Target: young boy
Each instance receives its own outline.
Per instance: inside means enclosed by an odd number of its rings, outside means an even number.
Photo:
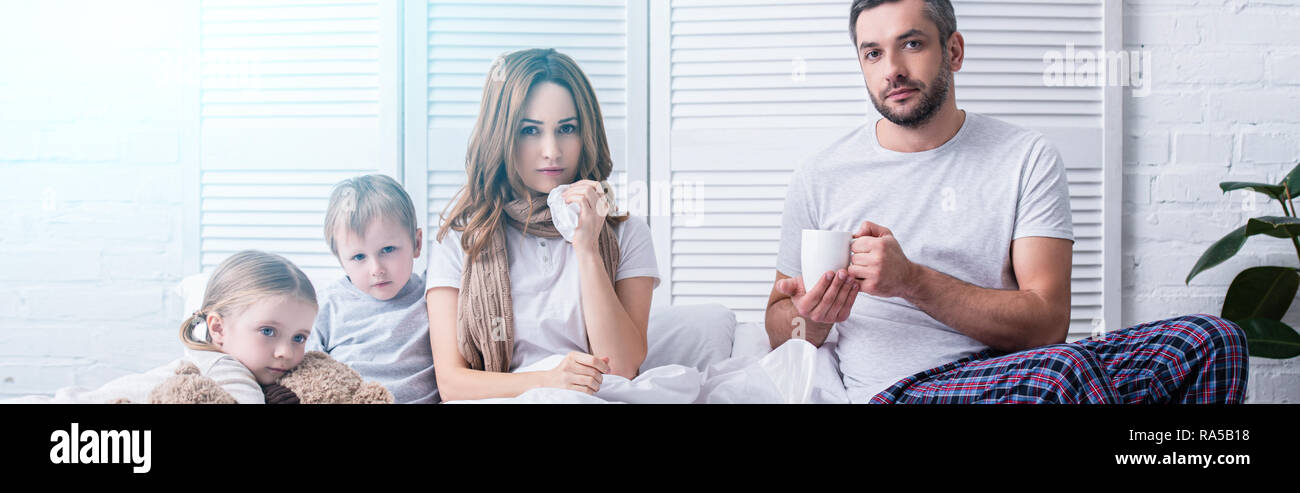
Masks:
[[[397,182],[386,175],[374,174],[347,179],[336,185],[331,193],[324,228],[325,239],[347,276],[325,288],[319,297],[320,307],[307,349],[323,351],[357,371],[363,379],[379,381],[392,392],[397,403],[439,403],[431,351],[423,276],[412,272],[414,260],[420,256],[423,232],[417,226],[415,209],[409,196]]]

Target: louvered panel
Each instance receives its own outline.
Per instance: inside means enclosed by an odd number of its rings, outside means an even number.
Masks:
[[[205,7],[219,8],[252,7],[271,9],[275,8],[286,9],[297,7],[309,7],[313,8],[328,7],[335,7],[351,5],[373,4],[375,1],[359,0],[202,0]],[[318,15],[323,15],[330,10],[321,10]],[[309,15],[303,18],[311,18],[316,17]]]
[[[313,90],[305,89],[291,89],[280,91],[262,91],[256,94],[242,94],[231,91],[206,91],[202,98],[203,103],[222,104],[226,103],[235,104],[243,103],[247,104],[258,103],[281,104],[306,104],[324,101],[351,101],[355,104],[378,100],[378,90],[374,88],[362,89],[332,89],[326,88]]]
[[[430,169],[428,181],[429,187],[428,193],[430,218],[428,222],[431,231],[436,231],[441,225],[441,219],[442,214],[451,212],[448,206],[452,201],[465,182],[466,176],[464,170],[448,170]]]
[[[626,0],[459,1],[431,0],[428,4],[428,57],[426,70],[428,75],[428,207],[431,229],[439,223],[439,216],[464,181],[465,152],[471,129],[478,115],[484,83],[493,59],[505,53],[526,48],[553,48],[573,58],[584,71],[597,93],[617,177],[624,173],[632,158],[627,155],[628,141],[628,12]]]
[[[341,275],[338,266],[323,240],[323,223],[329,193],[335,183],[349,177],[377,171],[364,169],[324,170],[212,170],[202,172],[200,177],[201,265],[204,270],[212,269],[229,254],[250,248],[273,252],[289,257],[316,282],[327,282]]]
[[[267,48],[243,50],[237,54],[239,60],[249,62],[304,62],[369,60],[378,58],[380,54],[379,48],[375,46],[357,46],[353,47],[341,46],[324,46],[317,48],[289,48],[285,49]],[[228,50],[218,49],[214,46],[210,46],[202,55],[204,63],[229,63],[231,54]]]
[[[672,179],[708,183],[703,200],[674,196],[672,225],[657,231],[656,243],[670,242],[672,303],[721,302],[735,310],[741,320],[761,321],[774,270],[785,185],[793,168],[837,136],[877,116],[867,97],[846,24],[849,1],[740,0],[673,0],[668,10],[667,71],[656,80],[667,86],[669,124],[669,163]],[[1102,312],[1103,181],[1102,176],[1102,88],[1044,86],[1044,53],[1049,50],[1098,50],[1102,44],[1102,6],[1100,0],[1000,1],[956,0],[954,4],[967,49],[965,66],[955,76],[957,101],[962,108],[1038,130],[1056,145],[1065,159],[1076,238],[1072,276],[1072,334],[1087,333]],[[732,289],[717,285],[717,279],[736,279]]]
[[[329,75],[320,75],[308,77],[262,77],[255,79],[242,76],[236,67],[228,77],[204,77],[204,92],[224,90],[244,92],[251,101],[256,101],[262,91],[293,90],[348,89],[372,89],[379,85],[379,76],[369,74]]]
[[[274,252],[287,258],[307,274],[315,287],[322,287],[343,276],[337,260],[327,255],[287,253]],[[205,252],[201,255],[201,263],[205,271],[210,271],[231,255],[240,250]]]
[[[435,0],[429,3],[430,26],[429,63],[430,86],[429,101],[430,128],[469,128],[476,118],[483,84],[492,60],[503,53],[520,49],[546,47],[555,48],[574,58],[591,80],[604,113],[607,132],[625,134],[627,73],[626,18],[625,0],[574,2],[455,2]],[[456,167],[462,163],[454,158],[439,158],[434,146],[463,148],[464,142],[447,142],[431,134],[430,145],[435,167]],[[623,148],[611,149],[617,162],[623,162]]]
[[[722,170],[678,171],[671,176],[674,182],[693,185],[696,189],[691,197],[674,196],[669,258],[672,283],[670,292],[673,304],[685,304],[719,302],[736,312],[740,321],[761,321],[766,299],[775,276],[775,264],[779,241],[782,207],[790,171],[757,171],[743,172]]]
[[[343,20],[378,20],[372,8],[375,2],[362,1],[318,2],[303,2],[297,5],[286,1],[269,2],[261,1],[239,2],[229,2],[217,0],[205,0],[204,5],[209,8],[203,12],[203,19],[207,24],[214,25],[221,23],[241,23],[274,21],[287,22],[301,22]],[[256,18],[251,18],[239,7],[259,9]]]
[[[330,189],[340,180],[363,173],[396,173],[395,132],[387,121],[396,116],[396,5],[390,1],[292,0],[203,0],[200,4],[200,88],[201,146],[198,207],[200,269],[210,270],[232,253],[249,248],[283,254],[304,269],[318,286],[343,275],[324,241],[322,227]]]
[[[671,8],[672,110],[674,128],[837,126],[869,106],[844,21],[848,2],[838,1],[738,4],[705,0],[675,0]],[[965,108],[1031,127],[1056,121],[1070,126],[1083,125],[1099,126],[1101,111],[1101,88],[1043,87],[1043,52],[1072,44],[1081,49],[1097,48],[1101,42],[1101,9],[1100,2],[1002,2],[954,1],[959,27],[967,42],[968,60],[962,71],[956,74],[957,94]],[[800,113],[799,103],[811,103]]]
[[[201,34],[203,91],[201,114],[203,118],[378,118],[380,101],[380,2],[323,1],[309,4],[275,1],[246,3],[205,0],[202,4]]]
[[[379,35],[372,33],[320,33],[316,34],[272,34],[257,36],[233,36],[213,37],[205,40],[203,48],[206,56],[210,50],[292,49],[319,49],[323,47],[340,48],[355,48],[375,46],[379,41]]]
[[[230,226],[210,225],[202,228],[201,235],[205,238],[219,239],[224,238],[271,239],[275,240],[286,239],[297,239],[323,233],[319,225],[305,226]]]
[[[327,33],[336,34],[373,34],[378,32],[378,18],[360,19],[332,19],[318,20],[265,18],[261,15],[265,10],[255,7],[259,18],[237,21],[217,21],[204,18],[202,33],[205,37],[240,36],[310,35]],[[374,15],[374,12],[366,12],[362,8],[357,13]]]

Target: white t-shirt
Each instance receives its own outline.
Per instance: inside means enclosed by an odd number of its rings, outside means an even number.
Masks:
[[[562,238],[541,238],[530,233],[526,236],[516,227],[506,226],[506,239],[514,315],[514,331],[515,343],[511,371],[533,363],[553,354],[566,354],[570,351],[589,352],[581,306],[580,276],[575,249]],[[656,288],[660,283],[650,231],[644,220],[634,217],[614,227],[621,254],[615,281],[637,277],[652,277]],[[460,242],[460,233],[450,229],[442,242],[436,242],[431,250],[425,291],[435,287],[460,287],[465,255]]]
[[[876,121],[872,120],[830,145],[796,170],[787,189],[777,269],[790,277],[801,275],[801,230],[806,229],[856,231],[866,219],[891,229],[908,259],[980,287],[996,289],[1018,289],[1009,249],[1015,238],[1044,237],[1074,240],[1066,171],[1057,149],[1039,133],[968,111],[964,124],[954,137],[935,149],[909,154],[880,147],[875,133]],[[836,351],[851,401],[864,403],[902,378],[985,350],[988,346],[932,318],[907,300],[858,294],[848,320],[835,326],[839,339]]]

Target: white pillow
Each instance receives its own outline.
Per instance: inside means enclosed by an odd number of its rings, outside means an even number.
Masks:
[[[764,325],[759,322],[747,322],[738,324],[735,333],[732,357],[741,356],[763,356],[772,350]]]
[[[641,367],[642,371],[665,365],[676,364],[693,367],[703,372],[708,366],[731,356],[737,322],[734,312],[719,304],[670,306],[652,311],[649,316],[647,333],[648,345],[647,356]]]

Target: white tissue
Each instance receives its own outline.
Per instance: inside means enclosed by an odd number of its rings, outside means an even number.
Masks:
[[[580,205],[576,203],[565,204],[562,194],[570,185],[558,185],[549,193],[547,203],[551,212],[553,224],[566,241],[572,243],[572,238],[577,227],[580,211]]]

